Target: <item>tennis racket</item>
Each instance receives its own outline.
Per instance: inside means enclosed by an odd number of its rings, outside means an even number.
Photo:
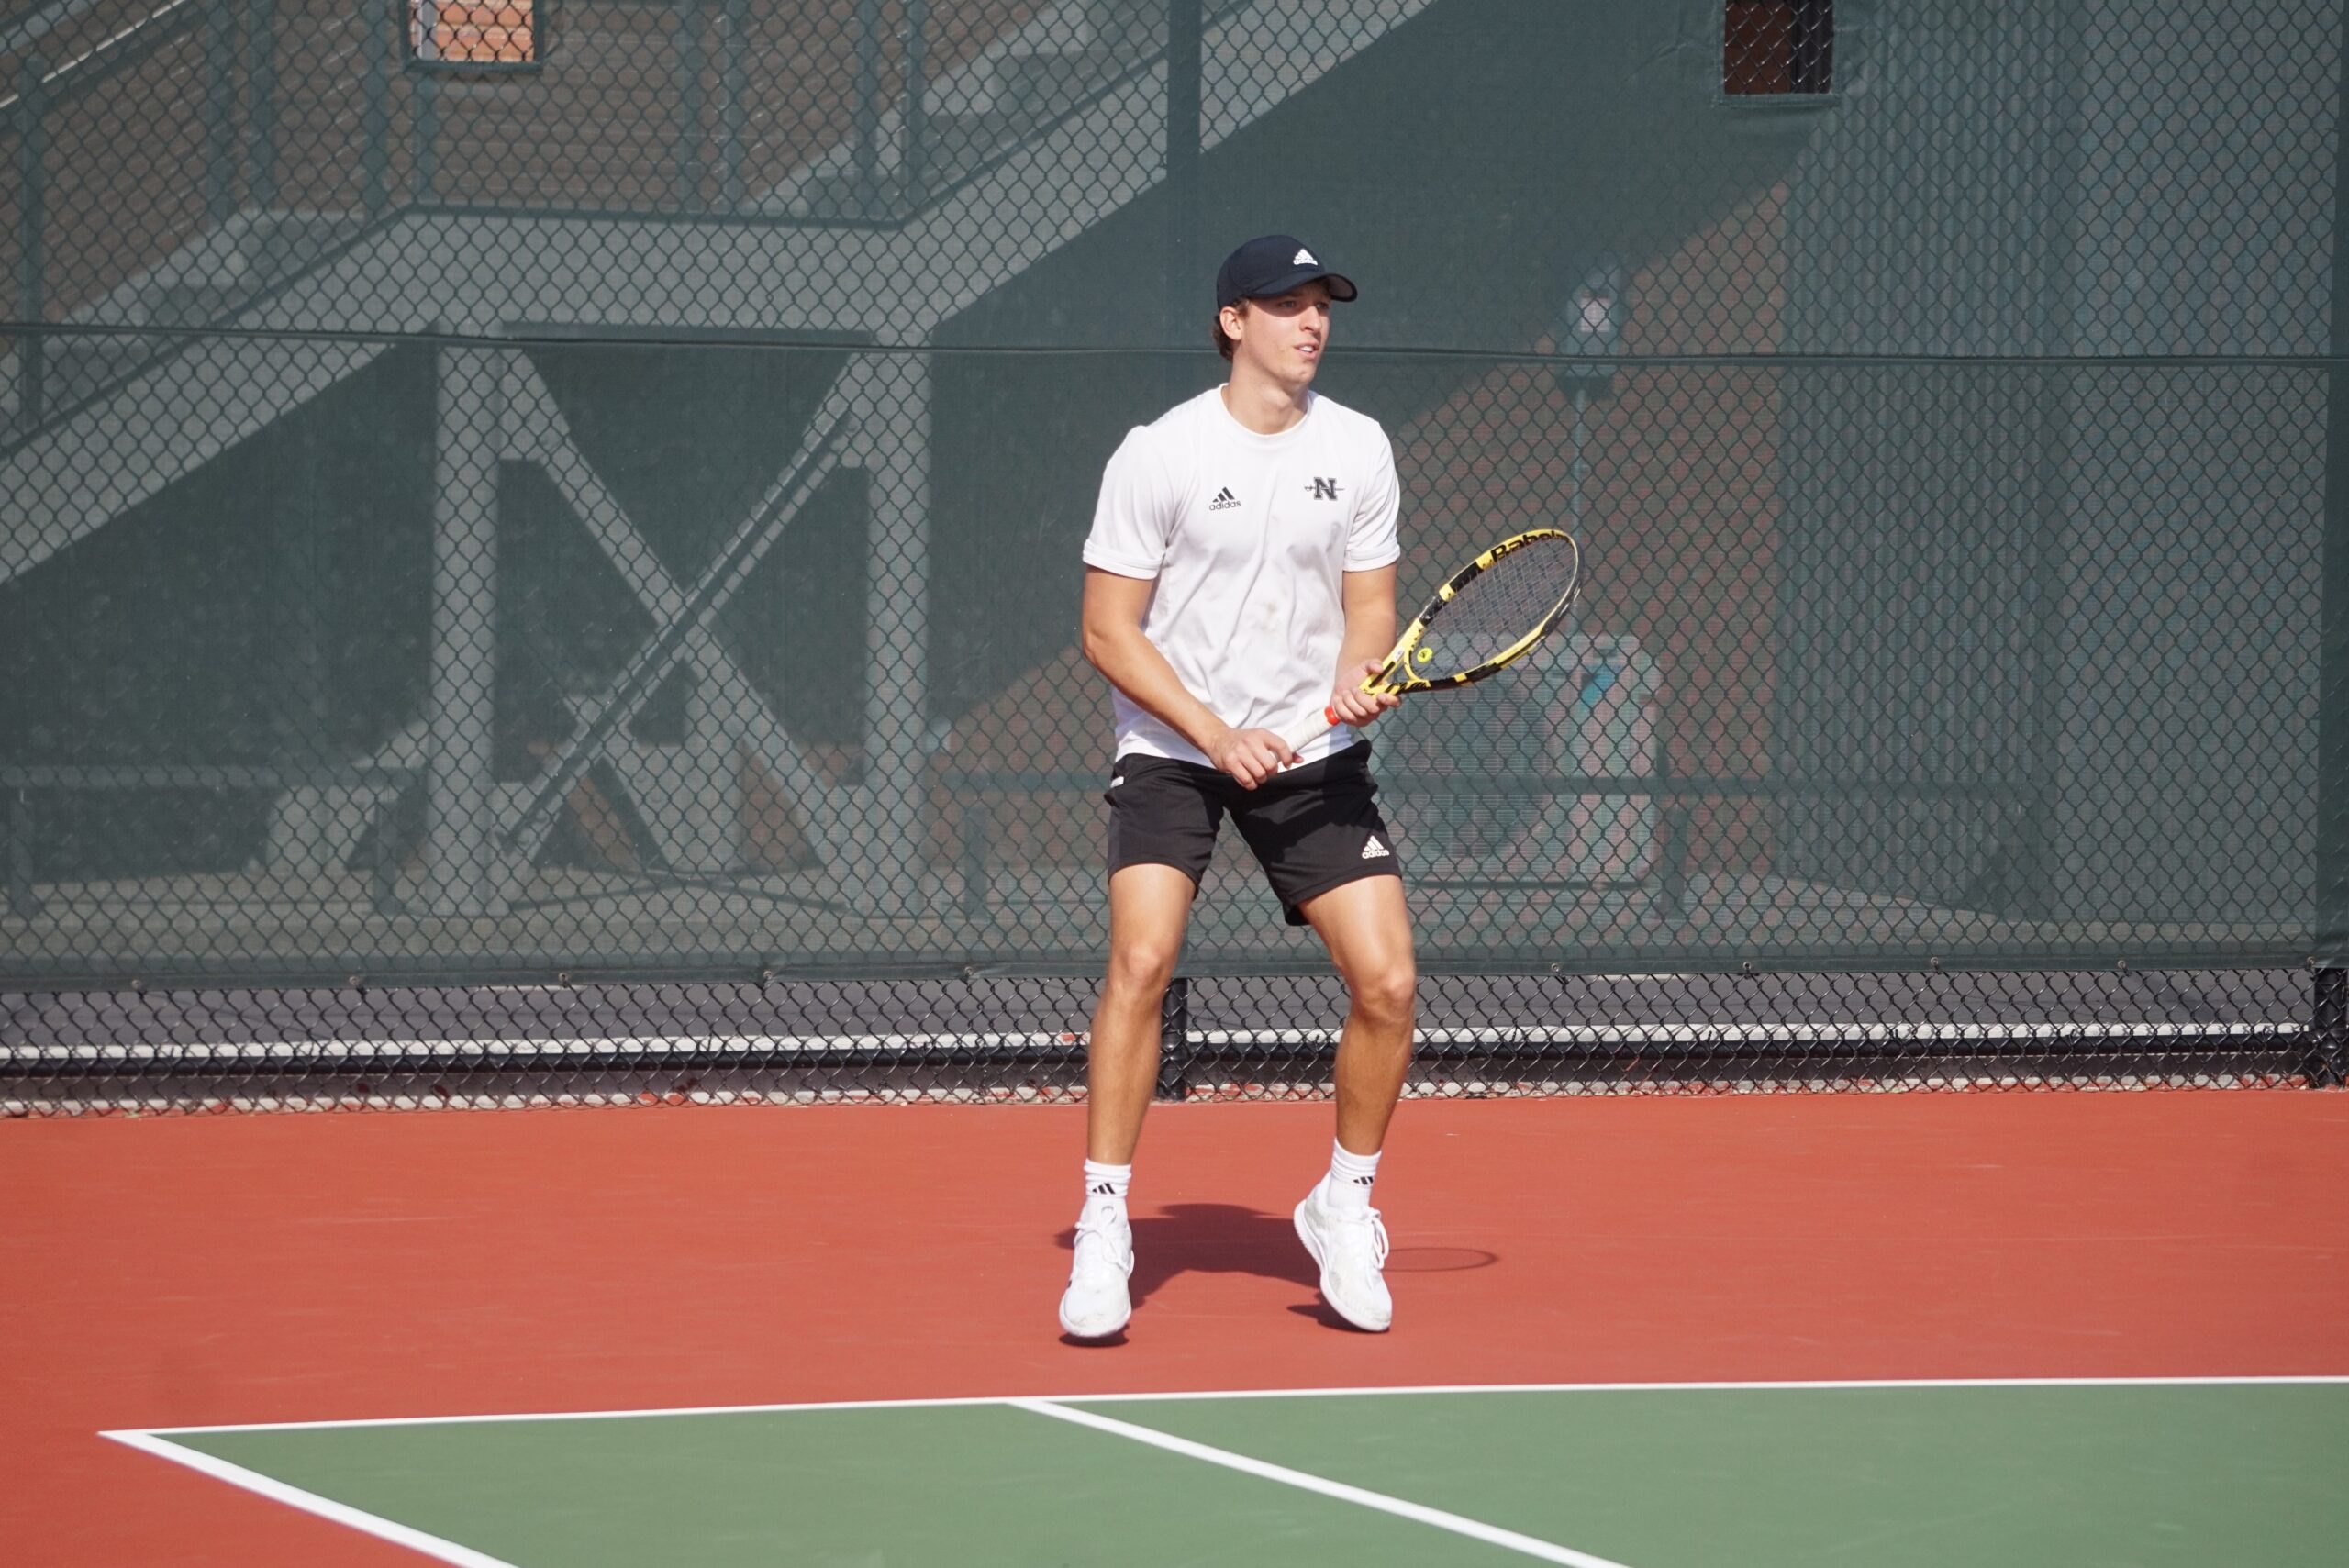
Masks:
[[[1580,588],[1581,566],[1578,545],[1568,532],[1541,528],[1518,534],[1487,550],[1440,586],[1361,689],[1405,694],[1468,684],[1494,674],[1534,648],[1564,617]],[[1301,733],[1283,737],[1297,751],[1339,723],[1334,709],[1326,707],[1316,723]]]

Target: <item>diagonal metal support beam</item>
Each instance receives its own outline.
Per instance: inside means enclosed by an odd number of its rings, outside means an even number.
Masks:
[[[555,483],[607,559],[658,624],[681,616],[685,598],[627,514],[578,450],[559,406],[541,381],[525,365],[509,395],[518,438],[509,456],[536,463]],[[685,645],[699,680],[708,683],[745,740],[801,810],[801,827],[828,865],[852,827],[843,813],[843,793],[818,773],[768,705],[707,625],[692,628]]]
[[[705,568],[691,588],[680,595],[672,585],[654,608],[658,628],[607,692],[596,696],[597,716],[557,751],[504,840],[506,848],[534,853],[579,779],[610,746],[698,639],[707,638],[714,621],[838,463],[837,447],[851,411],[844,398],[828,397],[799,450],[785,472]],[[544,396],[533,375],[530,390]]]

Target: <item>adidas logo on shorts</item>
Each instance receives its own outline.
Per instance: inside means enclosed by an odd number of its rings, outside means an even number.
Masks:
[[[1380,840],[1377,836],[1374,835],[1369,838],[1361,852],[1360,858],[1364,860],[1390,857],[1391,851]]]
[[[1209,502],[1208,509],[1214,510],[1230,509],[1238,506],[1241,504],[1227,485],[1219,489],[1218,493]]]

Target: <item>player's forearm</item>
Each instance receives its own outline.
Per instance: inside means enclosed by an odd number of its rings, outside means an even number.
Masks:
[[[1176,730],[1206,754],[1214,755],[1217,743],[1230,728],[1186,687],[1165,657],[1137,627],[1085,628],[1082,648],[1088,662],[1128,698]]]
[[[1382,604],[1350,605],[1346,611],[1345,628],[1337,667],[1338,679],[1348,685],[1355,683],[1354,673],[1365,663],[1383,660],[1392,648],[1397,633],[1397,614],[1391,599]]]

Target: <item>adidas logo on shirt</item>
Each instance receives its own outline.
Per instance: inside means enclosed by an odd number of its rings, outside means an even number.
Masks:
[[[1208,504],[1208,509],[1213,510],[1231,509],[1240,506],[1240,502],[1228,486],[1220,489]]]
[[[1391,851],[1376,836],[1369,837],[1359,857],[1365,860],[1390,857]]]

